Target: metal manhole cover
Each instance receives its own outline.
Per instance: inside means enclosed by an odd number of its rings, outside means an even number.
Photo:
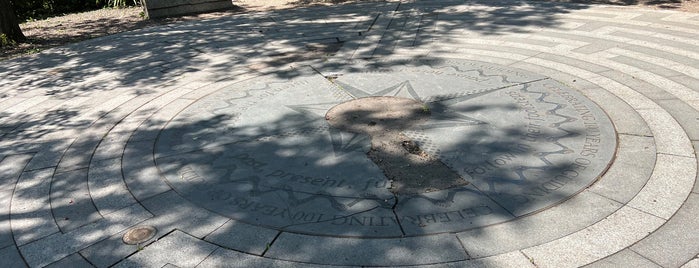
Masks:
[[[134,245],[143,243],[149,240],[154,237],[157,231],[155,227],[149,226],[139,226],[128,230],[122,237],[123,242],[130,245]]]

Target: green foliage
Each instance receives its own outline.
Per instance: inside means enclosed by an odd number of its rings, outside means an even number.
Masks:
[[[6,34],[0,34],[0,47],[7,47],[16,45],[16,42],[8,37]]]
[[[37,20],[55,16],[58,16],[70,13],[82,12],[87,11],[110,7],[117,7],[136,6],[140,2],[137,0],[11,0],[15,10],[15,13],[20,21]]]

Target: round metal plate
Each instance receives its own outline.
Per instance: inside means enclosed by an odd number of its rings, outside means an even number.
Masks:
[[[154,237],[157,231],[155,227],[149,226],[138,226],[128,230],[123,236],[122,239],[124,243],[132,245],[140,244],[145,242],[149,240]]]

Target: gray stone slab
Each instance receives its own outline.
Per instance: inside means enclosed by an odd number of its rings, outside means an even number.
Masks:
[[[572,51],[577,53],[590,54],[594,53],[621,46],[621,44],[617,42],[613,42],[601,40],[598,41],[572,50]]]
[[[689,66],[699,66],[699,59],[691,58],[693,57],[688,57],[671,49],[661,50],[638,45],[626,45],[624,48],[627,50],[631,50],[640,53],[642,53],[669,60]]]
[[[57,171],[55,172],[59,173],[71,171],[79,169],[87,168],[93,153],[99,141],[98,137],[91,138],[79,139],[75,142],[66,150],[58,164]]]
[[[175,229],[183,231],[191,235],[201,238],[209,234],[227,222],[229,219],[196,206],[173,191],[169,191],[146,200],[142,200],[142,203],[155,217],[141,224],[155,226],[159,233],[167,233]]]
[[[631,247],[631,250],[643,256],[664,267],[678,267],[696,256],[699,251],[699,246],[696,242],[699,238],[699,218],[695,216],[699,213],[699,194],[690,194],[686,201],[667,223],[651,234]]]
[[[68,140],[52,140],[50,141],[42,142],[40,148],[26,167],[26,170],[33,170],[51,167],[56,167],[61,159],[61,158],[70,145],[72,141]]]
[[[142,122],[144,123],[139,125],[138,129],[132,134],[129,140],[129,143],[133,142],[148,141],[153,142],[157,137],[161,129],[166,123],[165,121],[149,118]]]
[[[667,220],[672,217],[685,201],[695,183],[697,170],[695,164],[696,158],[662,154],[658,154],[654,171],[653,172],[645,187],[627,205],[636,208],[645,212]]]
[[[465,51],[472,50],[478,50],[491,51],[495,53],[502,53],[508,55],[516,54],[517,55],[522,55],[522,57],[538,55],[541,52],[534,49],[528,49],[520,47],[507,46],[507,44],[494,45],[485,47],[479,44],[471,44],[465,42],[461,43],[439,45],[436,49],[435,47],[434,50],[442,52],[451,48],[456,50],[447,54],[460,54]],[[527,68],[521,68],[531,71],[537,71]],[[514,67],[519,69],[520,67],[512,65]],[[531,41],[539,41],[537,40],[528,40]],[[503,59],[507,57],[503,55]],[[491,62],[491,58],[487,61]],[[541,73],[537,72],[539,74],[545,74]]]
[[[590,187],[589,190],[596,193],[616,201],[624,204],[631,200],[646,184],[652,173],[656,159],[656,151],[652,137],[647,137],[628,135],[619,135],[619,144],[614,162],[600,180]]]
[[[182,267],[195,267],[214,251],[218,248],[216,245],[204,241],[180,231],[176,230],[166,236],[151,244],[149,246],[115,265],[114,267],[161,267],[167,264],[170,264]]]
[[[629,66],[632,66],[652,73],[658,75],[665,77],[672,77],[682,75],[682,73],[657,65],[653,63],[640,60],[625,56],[616,56],[609,59]]]
[[[98,160],[96,161],[115,158],[120,158],[123,154],[124,149],[126,145],[126,140],[129,136],[128,133],[121,133],[124,139],[120,141],[110,142],[106,142],[103,140],[96,149],[92,158],[93,161]]]
[[[683,76],[669,77],[668,79],[681,84],[688,88],[692,89],[695,91],[699,92],[699,79],[695,77],[693,77],[686,75],[681,75]]]
[[[160,173],[155,165],[152,153],[153,141],[145,141],[143,142],[131,142],[127,144],[122,161],[122,167],[124,179],[129,190],[137,200],[143,200],[156,195],[167,191],[171,189],[165,182]],[[149,152],[147,148],[151,148]]]
[[[231,220],[212,233],[206,236],[205,240],[226,248],[253,254],[258,255],[262,255],[269,245],[279,233],[279,231],[260,227]]]
[[[60,232],[51,210],[49,195],[51,178],[53,174],[54,169],[44,169],[32,171],[24,172],[18,182],[14,192],[11,211],[11,220],[13,236],[16,244],[20,246],[32,241],[45,237],[51,234]]]
[[[0,259],[2,259],[2,265],[6,267],[29,267],[20,254],[16,246],[8,246],[0,249]]]
[[[122,162],[119,157],[114,159],[95,161],[91,162],[88,174],[88,185],[90,192],[91,199],[98,210],[101,214],[107,214],[131,205],[137,202],[128,190],[124,182],[122,175]]]
[[[209,256],[196,267],[203,267],[201,268],[212,267],[238,267],[242,268],[247,267],[278,267],[282,268],[295,267],[309,267],[313,268],[322,267],[328,267],[325,265],[319,265],[307,263],[292,262],[272,259],[256,256],[222,248],[218,248]],[[334,267],[355,267],[353,266],[331,266]]]
[[[574,58],[553,54],[545,53],[537,55],[537,58],[541,58],[547,60],[553,61],[554,62],[565,63],[565,64],[595,73],[599,73],[604,72],[609,70],[609,68],[599,65],[595,63]]]
[[[600,221],[584,229],[553,241],[521,250],[527,257],[532,258],[536,266],[557,267],[577,267],[585,265],[615,253],[643,238],[663,224],[665,220],[629,206],[625,206]]]
[[[637,91],[649,98],[655,100],[662,100],[675,99],[676,97],[672,94],[664,90],[648,83],[638,78],[634,75],[624,73],[620,71],[612,70],[614,71],[605,71],[600,74],[604,76],[616,81]]]
[[[676,99],[671,100],[661,100],[656,102],[672,115],[680,124],[689,138],[689,139],[694,141],[699,140],[699,111],[698,111],[684,101]]]
[[[610,268],[619,267],[663,267],[649,260],[629,249],[625,249],[610,256],[583,267],[590,268],[602,268],[606,267]]]
[[[570,234],[587,227],[606,217],[621,207],[621,204],[593,193],[585,191],[557,206],[527,217],[518,218],[511,222],[480,228],[458,233],[457,235],[472,258],[479,258],[497,255],[541,244],[564,237]]]
[[[55,219],[60,229],[64,232],[72,230],[100,219],[102,218],[94,204],[90,196],[87,179],[88,169],[79,169],[58,174],[54,174],[51,184],[51,191],[50,195],[51,201],[51,208]]]
[[[610,33],[616,36],[624,37],[639,41],[640,42],[646,42],[658,44],[664,47],[669,48],[673,48],[670,50],[683,51],[695,51],[696,47],[695,45],[679,42],[670,39],[658,37],[650,35],[646,35],[638,33],[633,33],[621,30]]]
[[[126,230],[113,235],[108,238],[93,244],[79,251],[80,255],[84,256],[84,258],[97,267],[109,267],[140,250],[138,245],[128,245],[123,242],[122,238]],[[156,232],[156,238],[165,235],[165,233],[160,233]],[[154,238],[144,243],[144,245],[154,241]]]
[[[59,268],[63,267],[80,268],[90,268],[95,267],[79,254],[78,253],[74,253],[56,262],[50,264],[44,267],[51,268]]]
[[[145,201],[144,204],[149,205],[149,209],[154,209],[157,216],[141,222],[138,226],[152,226],[156,228],[155,238],[145,242],[140,246],[145,246],[174,230],[184,230],[197,236],[210,238],[224,246],[255,251],[261,248],[264,250],[269,241],[265,241],[264,236],[270,235],[268,230],[253,226],[240,227],[245,224],[240,223],[236,226],[226,225],[232,228],[223,228],[220,224],[226,221],[201,209],[180,204],[171,207],[171,211],[164,207],[168,202],[173,203],[178,202],[185,203],[187,202],[175,197],[154,197],[153,202]],[[137,245],[124,244],[122,238],[126,230],[113,235],[80,251],[82,255],[97,267],[109,267],[140,250]],[[235,239],[230,236],[235,235]]]
[[[85,248],[124,230],[148,218],[153,216],[141,206],[137,204],[107,215],[103,219],[71,231],[66,233],[57,233],[22,246],[21,245],[20,250],[30,266],[34,267],[47,265],[60,260]]]
[[[695,258],[686,263],[682,266],[680,267],[685,268],[695,268],[699,267],[699,258]]]
[[[342,265],[381,266],[414,265],[465,260],[468,256],[455,236],[451,234],[447,234],[405,238],[379,239],[346,238],[311,236],[298,234],[282,233],[271,246],[265,254],[266,257],[284,260],[306,262],[319,264]]]
[[[9,155],[0,160],[0,248],[5,246],[14,245],[14,240],[12,234],[10,222],[11,203],[14,189],[24,167],[31,158],[31,155]]]

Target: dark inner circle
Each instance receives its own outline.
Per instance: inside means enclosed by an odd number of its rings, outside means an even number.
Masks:
[[[371,148],[367,155],[383,172],[392,184],[390,190],[396,194],[416,194],[440,190],[468,184],[460,175],[452,170],[438,159],[429,155],[419,148],[418,144],[400,132],[428,121],[431,113],[428,105],[412,99],[385,96],[356,99],[336,105],[327,112],[325,118],[331,127],[348,132],[366,134],[371,137]]]

